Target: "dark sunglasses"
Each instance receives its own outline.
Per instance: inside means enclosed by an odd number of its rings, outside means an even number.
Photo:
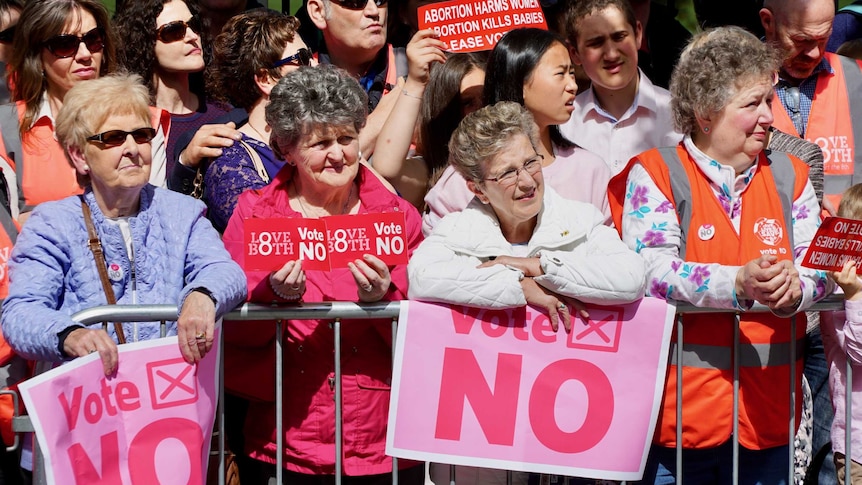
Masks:
[[[185,38],[188,28],[198,34],[201,32],[201,24],[199,18],[194,15],[189,21],[174,21],[163,25],[157,29],[156,34],[158,39],[165,43],[170,43],[179,41]]]
[[[121,130],[110,130],[88,137],[87,141],[96,141],[108,146],[118,146],[124,144],[129,134],[137,144],[142,144],[150,142],[156,136],[156,129],[149,127],[136,129],[130,132]]]
[[[13,25],[0,32],[0,43],[10,44],[13,40],[16,27],[16,25]]]
[[[277,68],[285,65],[294,64],[298,62],[299,65],[304,66],[310,66],[312,57],[311,51],[305,48],[300,48],[295,54],[287,57],[275,62],[270,68]]]
[[[43,45],[56,57],[61,58],[66,58],[74,56],[79,49],[80,43],[84,43],[88,50],[92,53],[100,52],[103,49],[105,40],[105,32],[102,28],[98,27],[87,32],[81,37],[71,34],[63,34],[52,37],[46,40]]]
[[[351,10],[363,10],[366,6],[369,0],[330,0],[334,3],[344,8]],[[381,7],[387,4],[388,0],[372,0],[377,7]]]

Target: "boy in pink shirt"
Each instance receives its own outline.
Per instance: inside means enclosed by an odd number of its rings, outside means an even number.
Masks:
[[[632,157],[651,148],[676,145],[683,136],[674,130],[670,106],[670,95],[668,91],[653,84],[638,68],[638,48],[641,43],[643,30],[627,0],[582,0],[570,3],[563,15],[563,23],[574,62],[583,67],[593,86],[577,95],[571,119],[560,127],[562,134],[580,146],[598,155],[607,163],[613,174],[618,174]]]

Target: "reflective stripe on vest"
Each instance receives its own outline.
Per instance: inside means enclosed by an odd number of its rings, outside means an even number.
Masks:
[[[788,365],[790,361],[790,344],[786,343],[757,344],[745,343],[740,343],[740,367],[772,367]],[[732,356],[731,349],[723,346],[718,346],[688,343],[683,344],[683,366],[705,369],[728,370],[732,369]],[[796,356],[797,362],[803,358],[805,344],[804,340],[796,340]],[[670,365],[677,365],[677,343],[673,342],[670,347]]]

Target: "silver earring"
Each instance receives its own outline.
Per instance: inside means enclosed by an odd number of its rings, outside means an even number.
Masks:
[[[703,132],[708,134],[710,130],[711,129],[707,126],[706,126],[704,127],[703,128]]]

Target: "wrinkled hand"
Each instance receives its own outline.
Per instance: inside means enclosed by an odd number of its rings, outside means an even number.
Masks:
[[[539,257],[518,257],[503,255],[504,256],[499,256],[492,260],[487,261],[479,265],[477,268],[487,268],[496,265],[502,265],[517,269],[524,273],[525,277],[535,277],[543,275]]]
[[[389,269],[384,262],[375,256],[369,254],[365,254],[362,259],[357,259],[347,265],[357,283],[359,300],[363,302],[374,302],[378,301],[384,297],[388,291],[391,284],[391,277]]]
[[[118,350],[117,345],[103,329],[93,329],[81,328],[73,331],[68,334],[64,342],[64,352],[71,357],[80,357],[88,355],[94,352],[98,352],[103,364],[104,372],[106,376],[110,376],[116,371],[118,362]]]
[[[181,353],[186,361],[191,364],[198,363],[212,348],[214,340],[215,306],[211,298],[206,294],[193,290],[186,298],[183,304],[177,323],[178,342]]]
[[[798,272],[790,260],[778,261],[775,256],[762,256],[744,265],[738,272],[736,278],[736,287],[737,293],[768,306],[772,310],[793,308],[798,304],[801,297],[801,283]]]
[[[583,304],[575,299],[561,296],[543,287],[537,283],[531,278],[524,278],[521,282],[523,292],[528,304],[536,307],[543,308],[548,315],[551,326],[554,331],[558,331],[560,322],[562,322],[566,332],[571,332],[572,324],[572,314],[569,306],[573,306],[581,318],[588,318],[589,314]]]
[[[219,156],[223,153],[223,148],[232,146],[234,142],[241,139],[241,134],[236,128],[235,123],[231,122],[224,124],[214,124],[202,125],[195,134],[189,144],[181,154],[179,158],[181,163],[186,166],[192,168],[196,168],[204,158],[215,158]]]
[[[857,275],[856,261],[849,260],[844,263],[842,270],[830,272],[829,275],[842,289],[846,300],[855,301],[862,299],[862,280]]]
[[[431,65],[435,62],[444,63],[446,59],[444,42],[440,41],[434,29],[425,29],[417,32],[411,39],[406,47],[406,53],[408,60],[408,80],[417,82],[423,86],[429,81]],[[408,90],[411,95],[416,95],[418,94]]]
[[[296,296],[297,301],[306,292],[306,276],[302,268],[302,260],[288,261],[284,266],[277,271],[270,274],[269,279],[270,286],[278,293],[288,296]]]

